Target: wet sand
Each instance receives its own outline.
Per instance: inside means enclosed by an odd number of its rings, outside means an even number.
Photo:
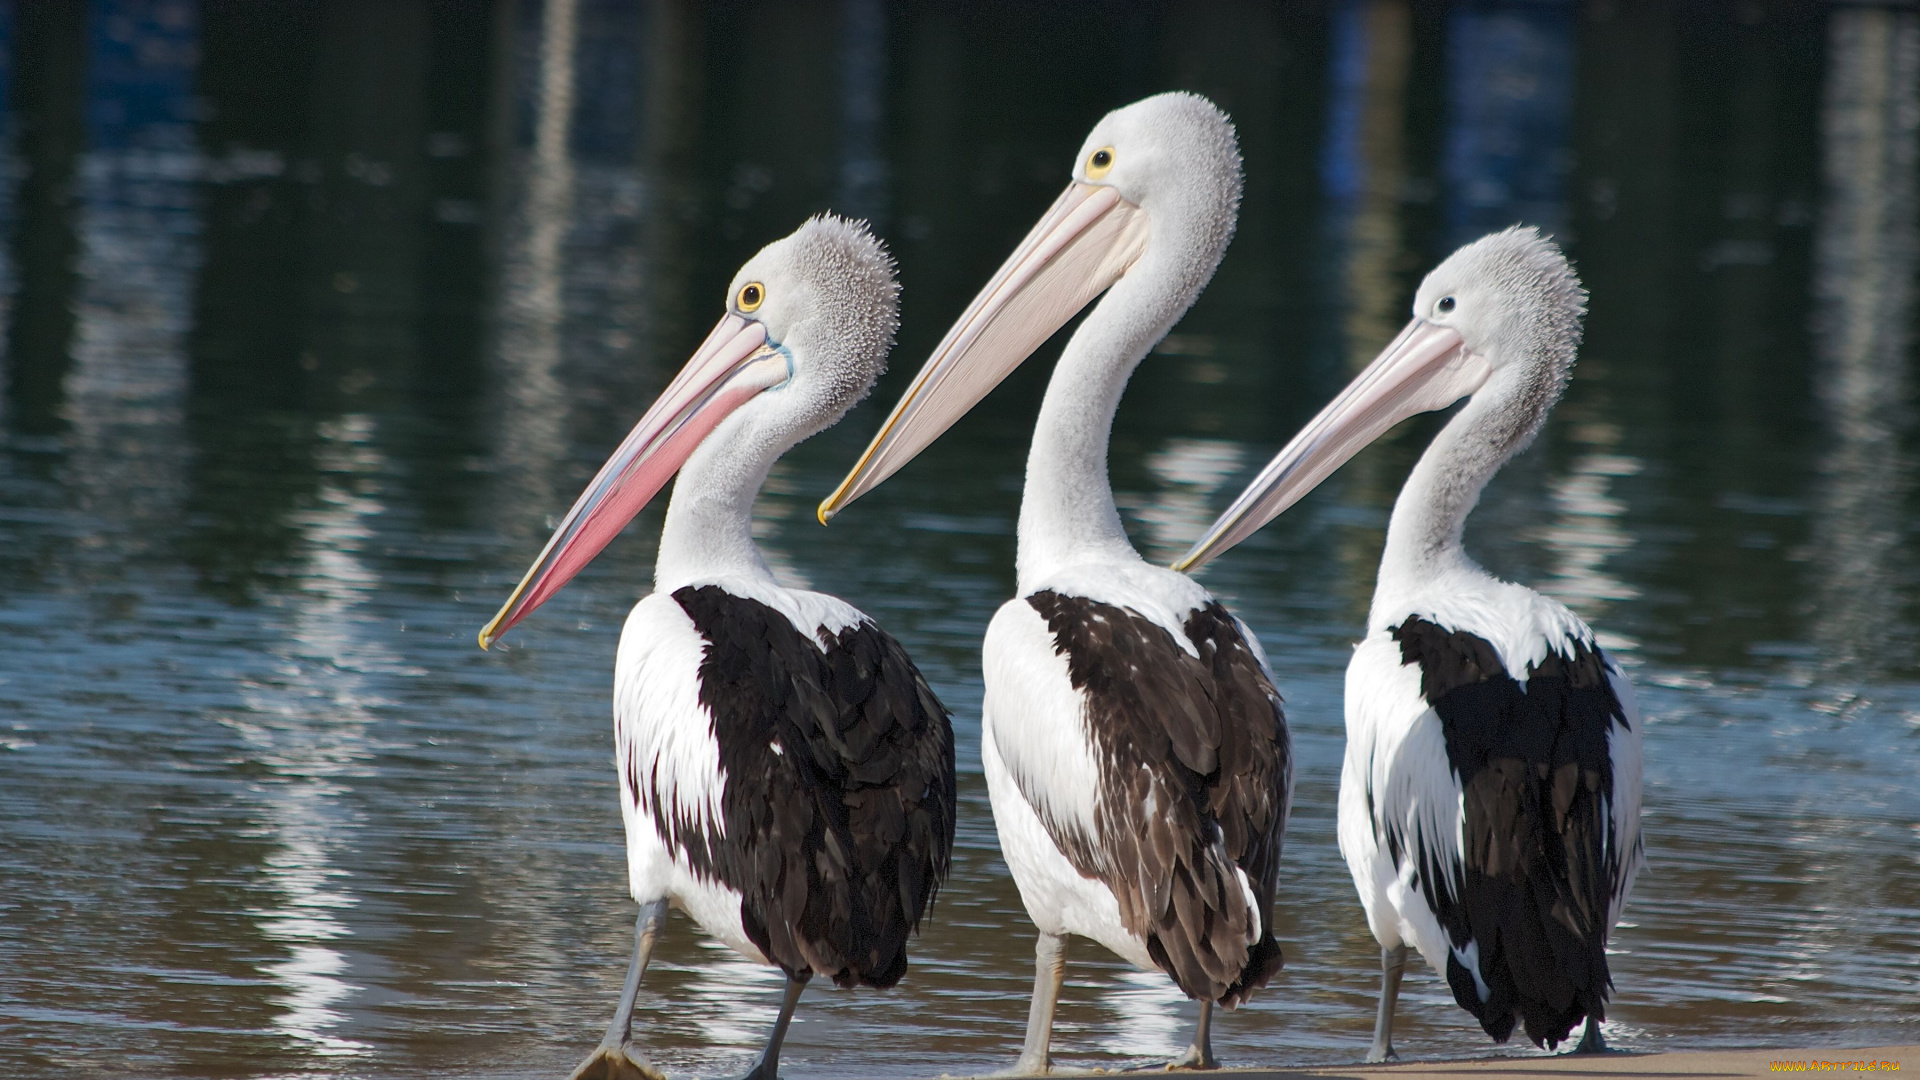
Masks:
[[[1920,1044],[1852,1049],[1777,1049],[1726,1050],[1641,1054],[1621,1053],[1598,1056],[1564,1056],[1531,1059],[1499,1058],[1468,1061],[1425,1062],[1272,1070],[1225,1070],[1241,1077],[1338,1077],[1347,1080],[1461,1080],[1478,1077],[1505,1078],[1528,1076],[1595,1077],[1742,1077],[1802,1071],[1821,1074],[1895,1071],[1889,1065],[1899,1065],[1898,1072],[1920,1071]],[[1775,1062],[1795,1064],[1793,1069],[1774,1070]]]

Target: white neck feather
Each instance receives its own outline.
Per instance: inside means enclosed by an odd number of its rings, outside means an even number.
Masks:
[[[661,534],[655,570],[655,589],[662,592],[723,577],[757,578],[773,584],[774,579],[752,536],[752,506],[771,468],[790,443],[773,435],[764,424],[751,423],[755,417],[744,409],[723,421],[705,438],[679,471]]]
[[[1155,218],[1147,253],[1114,284],[1072,335],[1050,379],[1036,423],[1019,521],[1016,575],[1021,596],[1064,568],[1091,563],[1144,564],[1127,536],[1113,499],[1108,470],[1108,451],[1113,417],[1129,377],[1147,353],[1186,312],[1211,277],[1232,230],[1232,202],[1222,223],[1218,207],[1175,204]]]
[[[1108,472],[1108,454],[1112,422],[1127,381],[1148,349],[1166,331],[1164,326],[1143,325],[1124,295],[1137,280],[1130,274],[1112,288],[1070,339],[1049,381],[1035,427],[1018,527],[1017,578],[1023,596],[1058,569],[1089,562],[1140,562],[1128,538],[1113,499]]]
[[[1511,368],[1496,373],[1440,431],[1414,467],[1393,506],[1369,622],[1373,632],[1398,622],[1423,595],[1499,583],[1463,550],[1464,524],[1491,478],[1527,441],[1545,415],[1528,407],[1528,396],[1516,391],[1521,372]]]

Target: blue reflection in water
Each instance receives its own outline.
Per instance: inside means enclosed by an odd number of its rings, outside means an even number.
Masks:
[[[1411,10],[1405,0],[1350,0],[1334,10],[1327,128],[1321,152],[1321,176],[1328,203],[1325,225],[1331,248],[1341,267],[1336,295],[1343,310],[1344,351],[1349,368],[1362,366],[1392,337],[1405,315],[1405,288],[1399,279],[1404,243],[1401,203],[1409,191],[1405,130],[1412,43]]]
[[[1572,166],[1571,137],[1575,64],[1575,14],[1571,3],[1474,4],[1454,11],[1447,20],[1447,127],[1443,166],[1449,246],[1458,246],[1491,231],[1522,221],[1556,233],[1564,224],[1563,191]]]
[[[885,117],[887,11],[880,0],[845,0],[842,12],[840,72],[841,94],[840,172],[835,207],[841,214],[868,219],[883,230],[886,223],[889,169],[880,147]]]
[[[198,55],[199,22],[195,6],[185,0],[100,0],[89,7],[89,33],[87,117],[89,146],[96,151],[162,147],[179,150],[191,147],[196,107],[192,86]]]
[[[1359,0],[1349,0],[1334,7],[1330,20],[1328,113],[1326,131],[1320,158],[1320,175],[1324,195],[1337,212],[1346,211],[1361,192],[1367,169],[1362,157],[1362,124],[1369,57],[1376,48],[1368,31],[1367,17],[1372,6]]]

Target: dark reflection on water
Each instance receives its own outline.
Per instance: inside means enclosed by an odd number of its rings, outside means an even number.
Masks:
[[[1163,87],[1201,89],[1235,114],[1250,174],[1240,232],[1213,287],[1140,372],[1118,418],[1112,474],[1136,541],[1158,558],[1183,549],[1230,492],[1396,328],[1418,275],[1457,240],[1522,217],[1560,230],[1594,293],[1587,350],[1548,435],[1493,485],[1469,539],[1490,566],[1562,597],[1634,667],[1648,715],[1650,871],[1618,937],[1612,1039],[1629,1048],[1911,1041],[1920,1033],[1920,741],[1914,395],[1920,15],[1868,7],[1349,3],[1325,5],[726,4],[101,2],[5,8],[4,433],[0,493],[0,1073],[112,1068],[142,1075],[554,1075],[593,1043],[612,1003],[630,928],[605,713],[619,621],[648,578],[657,511],[495,655],[471,640],[592,468],[697,340],[741,258],[825,207],[873,215],[901,260],[906,315],[896,370],[870,404],[779,466],[760,505],[759,533],[781,572],[853,599],[904,639],[958,713],[965,798],[954,877],[899,993],[811,992],[788,1044],[796,1075],[966,1072],[1011,1058],[1026,1009],[1031,933],[998,855],[977,769],[978,636],[1011,585],[1012,519],[1045,359],[1022,372],[895,482],[822,531],[810,512],[957,309],[1061,185],[1070,151],[1102,111]],[[1281,894],[1288,970],[1218,1035],[1232,1063],[1351,1061],[1365,1046],[1377,960],[1332,840],[1343,662],[1363,617],[1387,506],[1433,423],[1413,423],[1209,573],[1275,655],[1299,740],[1300,788]],[[675,923],[641,1000],[644,1041],[681,1072],[738,1069],[773,1013],[775,982]],[[1080,944],[1057,1036],[1069,1061],[1121,1065],[1176,1050],[1189,1017],[1174,992]],[[1402,1004],[1405,1050],[1444,1056],[1488,1051],[1438,979],[1420,972]]]

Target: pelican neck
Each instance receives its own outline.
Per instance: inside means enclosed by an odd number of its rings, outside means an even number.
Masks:
[[[790,445],[752,421],[758,417],[744,409],[725,420],[708,434],[679,470],[661,532],[654,577],[655,590],[666,591],[690,583],[725,577],[744,577],[775,580],[752,535],[752,507],[772,467]]]
[[[1067,342],[1050,380],[1039,411],[1030,450],[1018,528],[1017,581],[1022,596],[1061,569],[1093,563],[1143,563],[1128,537],[1113,498],[1108,469],[1111,430],[1116,410],[1129,378],[1150,349],[1184,313],[1205,282],[1205,275],[1185,291],[1151,245],[1148,253],[1111,287]]]
[[[1458,583],[1462,577],[1499,581],[1469,557],[1464,546],[1464,525],[1492,477],[1527,441],[1537,423],[1521,405],[1525,396],[1514,392],[1517,372],[1496,373],[1440,431],[1412,469],[1395,502],[1387,531],[1370,621],[1376,630],[1407,613],[1398,609],[1410,599],[1444,582]]]

